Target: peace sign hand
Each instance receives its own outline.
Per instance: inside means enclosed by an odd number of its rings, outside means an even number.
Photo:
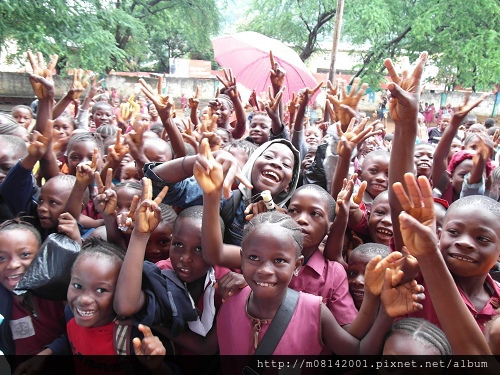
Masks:
[[[220,76],[216,75],[216,77],[224,86],[226,90],[225,89],[225,94],[229,96],[232,100],[239,99],[237,90],[236,79],[232,74],[232,70],[230,68],[229,70],[223,69],[225,79],[221,78]]]
[[[387,68],[389,75],[393,82],[388,84],[388,88],[392,94],[389,103],[389,109],[391,117],[395,122],[410,120],[412,124],[416,124],[416,120],[418,113],[420,95],[421,79],[424,65],[427,59],[427,52],[423,52],[418,59],[414,70],[410,76],[408,67],[405,67],[402,72],[402,76],[399,77],[391,60],[387,58],[384,62],[385,67]]]
[[[94,206],[98,212],[102,213],[106,215],[114,215],[116,212],[117,200],[117,196],[115,191],[111,188],[113,171],[110,167],[107,171],[105,184],[104,185],[101,179],[100,173],[96,172],[94,173],[94,177],[97,184],[98,189],[98,193],[94,199]]]
[[[143,79],[139,79],[139,83],[143,86],[141,88],[143,92],[154,104],[162,121],[165,122],[168,118],[173,117],[174,105],[173,100],[167,95],[162,95],[162,87],[163,77],[159,75],[157,85],[156,94],[152,87]]]
[[[153,335],[149,327],[141,324],[138,324],[138,329],[143,333],[144,337],[142,340],[137,337],[133,339],[134,351],[139,361],[145,365],[152,372],[161,369],[163,362],[163,358],[166,354],[166,350],[159,338]]]
[[[204,138],[200,144],[199,151],[193,169],[193,174],[195,178],[205,194],[221,194],[222,187],[224,178],[222,166],[214,158],[210,149],[208,139]]]
[[[271,66],[270,73],[270,79],[272,84],[275,91],[275,92],[280,90],[279,89],[283,87],[284,81],[286,75],[286,71],[275,61],[272,51],[271,50],[269,54]]]

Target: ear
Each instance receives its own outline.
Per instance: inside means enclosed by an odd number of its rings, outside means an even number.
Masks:
[[[437,233],[438,239],[439,241],[442,233],[442,228],[437,228]]]
[[[304,257],[302,255],[296,259],[295,266],[294,275],[297,276],[301,266],[302,266],[304,261]]]

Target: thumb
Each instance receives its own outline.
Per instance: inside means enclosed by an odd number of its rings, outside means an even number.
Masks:
[[[132,344],[133,342],[134,351],[136,355],[143,355],[143,352],[141,346],[141,340],[137,337],[133,339]]]
[[[408,92],[404,90],[398,85],[393,82],[392,82],[388,84],[388,88],[391,93],[391,97],[398,99],[399,102],[404,105],[408,104],[409,101],[408,96]]]

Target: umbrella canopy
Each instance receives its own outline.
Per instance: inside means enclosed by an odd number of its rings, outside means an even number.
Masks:
[[[317,82],[296,52],[279,41],[255,32],[242,32],[226,36],[218,37],[212,39],[215,60],[225,68],[231,68],[236,80],[251,90],[256,90],[257,94],[267,90],[270,85],[270,72],[271,66],[268,52],[272,51],[276,62],[286,71],[285,82],[286,89],[283,95],[283,99],[285,104],[291,96],[292,91],[296,93],[305,87],[313,88],[317,86]]]

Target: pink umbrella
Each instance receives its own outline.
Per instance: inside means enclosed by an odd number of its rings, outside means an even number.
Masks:
[[[256,90],[257,94],[267,90],[270,85],[270,63],[269,52],[272,51],[276,62],[286,71],[285,82],[286,89],[283,95],[284,104],[288,101],[292,92],[296,93],[305,87],[313,88],[317,86],[317,82],[296,52],[279,41],[255,32],[242,32],[231,35],[213,38],[212,42],[214,49],[215,60],[224,68],[231,68],[236,80],[251,90]]]

